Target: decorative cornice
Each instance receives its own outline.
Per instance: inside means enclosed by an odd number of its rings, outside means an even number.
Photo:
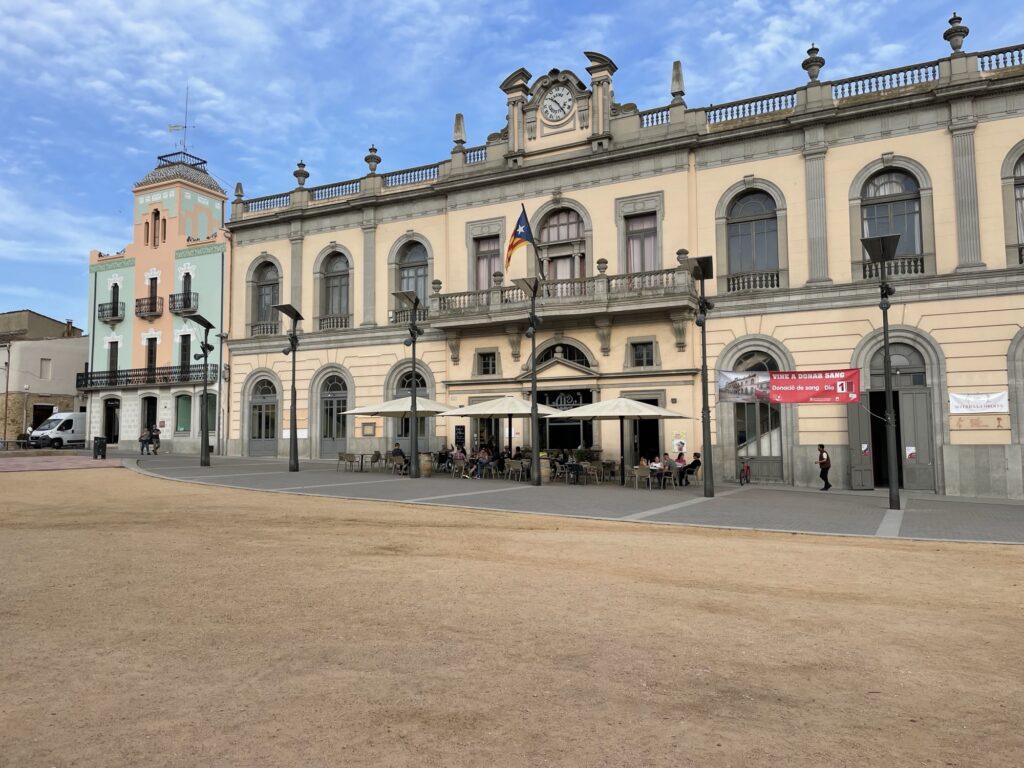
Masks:
[[[224,253],[226,247],[224,243],[214,243],[205,245],[197,246],[181,249],[175,251],[175,259],[195,257],[199,257],[212,254]]]
[[[90,265],[89,269],[91,273],[94,272],[100,272],[114,269],[135,267],[135,257],[130,258],[121,258],[107,262],[102,262]]]

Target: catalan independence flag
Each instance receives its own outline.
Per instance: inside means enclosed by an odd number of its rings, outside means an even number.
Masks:
[[[522,211],[508,245],[505,258],[505,270],[507,271],[509,267],[513,253],[521,246],[529,243],[535,245],[527,215],[525,209],[525,205],[523,205]]]

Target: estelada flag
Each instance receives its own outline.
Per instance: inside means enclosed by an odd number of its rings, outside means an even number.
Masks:
[[[518,220],[506,251],[505,262],[505,270],[508,270],[514,251],[521,246],[530,243],[535,245],[530,226],[525,209],[525,205],[523,205],[521,214]]]

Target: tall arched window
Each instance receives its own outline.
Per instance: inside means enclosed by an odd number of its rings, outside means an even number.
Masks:
[[[414,241],[408,243],[403,247],[398,259],[399,271],[399,290],[415,292],[419,298],[421,305],[426,305],[428,298],[427,290],[428,274],[428,256],[426,248],[422,243]]]
[[[263,335],[276,334],[278,329],[278,321],[277,312],[272,308],[279,303],[280,281],[280,276],[276,266],[270,262],[264,262],[256,270],[254,274],[254,308],[252,322],[252,335]]]
[[[584,351],[571,344],[563,344],[565,343],[551,346],[539,353],[537,360],[538,365],[552,359],[562,359],[587,368],[591,367],[589,359]]]
[[[429,397],[426,381],[424,376],[419,372],[407,371],[400,376],[395,393],[396,398],[411,396],[412,386],[416,386],[417,397]],[[411,436],[410,425],[410,417],[406,416],[397,420],[397,438],[407,438]],[[426,436],[426,417],[418,417],[418,436],[422,438]]]
[[[323,330],[349,327],[350,309],[349,297],[350,287],[350,276],[348,259],[342,253],[334,253],[328,257],[324,265],[322,282],[321,313],[319,328]]]
[[[773,481],[783,480],[782,410],[780,405],[767,401],[767,382],[762,386],[755,380],[753,384],[754,402],[738,402],[734,404],[735,412],[734,422],[737,468],[741,468],[744,462],[750,465],[752,478]],[[750,372],[753,377],[760,373],[762,377],[769,371],[779,371],[779,365],[772,356],[762,351],[753,351],[742,354],[733,367],[736,372]]]
[[[897,261],[890,268],[891,274],[924,274],[921,221],[921,199],[919,183],[909,172],[892,168],[873,175],[863,186],[861,204],[863,237],[870,237],[894,234],[900,235],[896,253]],[[865,252],[862,260],[867,263],[869,259]]]
[[[550,280],[570,279],[585,276],[585,236],[583,220],[579,213],[569,208],[564,208],[552,212],[545,218],[540,228],[538,243],[541,247],[541,254],[546,262],[546,277]]]
[[[1017,240],[1017,248],[1018,264],[1024,264],[1024,154],[1018,161],[1014,168],[1014,200]]]
[[[273,382],[268,379],[264,378],[254,384],[250,401],[249,428],[249,441],[248,450],[250,456],[276,456],[278,431],[277,418],[277,389]]]
[[[779,287],[779,252],[777,215],[775,202],[771,195],[758,189],[741,195],[734,199],[727,212],[728,254],[728,268],[727,291],[737,291]]]
[[[346,447],[344,442],[347,437],[347,417],[343,414],[347,407],[347,387],[340,375],[332,375],[326,378],[320,388],[321,421],[320,426],[321,436],[321,456],[326,458]]]

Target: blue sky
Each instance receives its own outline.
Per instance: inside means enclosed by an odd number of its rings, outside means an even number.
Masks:
[[[191,91],[189,150],[208,160],[210,169],[228,191],[241,180],[249,197],[291,189],[296,160],[305,160],[312,185],[362,176],[367,146],[377,144],[384,172],[448,158],[454,112],[464,112],[469,146],[479,144],[504,125],[505,97],[497,85],[521,65],[537,76],[553,68],[569,68],[586,78],[584,49],[605,53],[619,65],[614,81],[616,100],[647,108],[668,104],[671,61],[683,60],[687,105],[694,107],[792,88],[807,81],[800,64],[811,41],[828,61],[821,78],[827,80],[942,57],[950,52],[943,38],[951,3],[910,0],[652,0],[645,2],[559,2],[513,0],[493,5],[477,0],[404,0],[378,3],[293,0],[214,0],[115,2],[108,0],[0,0],[0,131],[0,311],[27,307],[86,327],[88,250],[118,251],[130,238],[131,186],[176,146],[166,126],[184,121],[185,82]],[[1017,0],[956,3],[971,32],[964,49],[985,50],[1024,41],[1024,5]]]

